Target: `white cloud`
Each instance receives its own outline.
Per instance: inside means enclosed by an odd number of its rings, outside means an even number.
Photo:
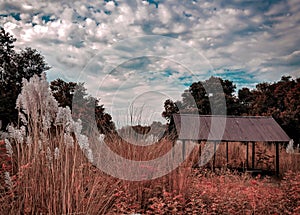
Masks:
[[[108,1],[110,2],[106,2],[105,7],[107,10],[112,11],[115,7],[115,3],[112,1]]]
[[[163,5],[162,5],[158,8],[158,12],[159,18],[163,24],[165,24],[169,23],[172,17],[171,12],[169,10],[169,8],[168,8]]]
[[[112,69],[121,62],[128,60],[132,57],[132,52],[142,57],[145,53],[165,58],[165,60],[153,61],[151,65],[144,64],[142,68],[152,72],[148,74],[148,78],[157,78],[155,84],[139,77],[132,77],[132,82],[127,83],[127,88],[133,91],[122,92],[122,98],[116,98],[120,103],[128,101],[131,95],[152,89],[161,91],[170,89],[170,96],[180,95],[186,84],[180,78],[190,75],[184,68],[190,69],[193,74],[192,81],[198,78],[205,78],[213,68],[220,69],[239,69],[246,72],[239,74],[244,78],[251,77],[248,83],[279,80],[281,75],[291,74],[299,78],[299,50],[300,40],[298,36],[300,31],[300,3],[296,0],[292,0],[269,4],[258,2],[229,0],[225,1],[184,1],[164,0],[157,4],[146,1],[138,1],[126,0],[117,2],[113,1],[42,1],[34,0],[30,1],[0,1],[0,25],[10,32],[18,39],[16,46],[22,48],[29,46],[37,49],[41,52],[52,67],[48,74],[49,79],[60,77],[68,81],[76,81],[82,78],[82,70],[91,76],[87,83],[89,90],[99,86],[91,81],[97,76],[97,80],[106,77],[102,70],[107,66]],[[165,35],[172,38],[156,42],[149,40],[129,40],[127,45],[109,49],[129,39],[153,34],[158,35]],[[130,69],[106,82],[105,94],[112,95],[109,91],[110,86],[119,85],[126,79]],[[180,72],[167,77],[161,77],[162,73],[155,73],[169,68]],[[89,62],[96,57],[98,65],[90,65],[90,70],[83,70]],[[181,88],[175,92],[171,90],[181,84]],[[12,13],[19,14],[20,20],[16,19]],[[100,52],[103,56],[97,57]],[[162,78],[159,82],[157,76]]]

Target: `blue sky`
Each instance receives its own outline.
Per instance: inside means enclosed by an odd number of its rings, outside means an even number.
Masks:
[[[0,25],[15,36],[18,40],[16,44],[17,48],[32,47],[37,49],[45,56],[46,60],[52,68],[47,74],[49,80],[61,78],[67,81],[76,81],[85,82],[89,92],[99,97],[110,113],[115,111],[124,117],[116,121],[123,121],[129,106],[133,104],[143,104],[146,121],[157,119],[161,113],[163,101],[167,98],[178,99],[185,88],[194,81],[204,80],[211,75],[216,75],[233,81],[239,87],[254,87],[257,83],[265,81],[270,82],[279,80],[282,75],[290,75],[295,78],[300,75],[300,4],[298,0],[231,0],[217,1],[185,0],[181,1],[171,0],[113,0],[97,1],[91,0],[69,1],[10,1],[0,0]]]

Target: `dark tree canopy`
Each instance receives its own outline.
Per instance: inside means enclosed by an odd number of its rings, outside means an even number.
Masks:
[[[15,109],[17,97],[21,91],[22,83],[22,78],[29,80],[34,74],[39,75],[43,72],[49,69],[49,67],[45,61],[43,56],[35,49],[27,48],[18,52],[15,51],[14,42],[17,40],[2,28],[0,28],[0,118],[2,121],[2,128],[0,129],[5,129],[9,123],[17,123],[18,114],[16,109]]]
[[[240,114],[243,115],[248,115],[248,114],[250,111],[251,105],[255,97],[254,98],[254,93],[252,92],[247,88],[243,88],[238,91],[238,96],[240,108]]]
[[[163,111],[162,116],[167,119],[167,120],[169,123],[172,118],[172,114],[177,113],[179,112],[179,108],[177,106],[172,100],[169,99],[165,101],[164,106],[165,110]]]
[[[52,92],[53,95],[58,102],[60,107],[66,107],[66,106],[70,107],[71,110],[72,108],[72,101],[74,92],[76,88],[77,84],[73,82],[66,82],[61,79],[56,79],[50,83],[50,88]]]
[[[182,101],[174,102],[170,100],[166,100],[164,106],[165,109],[162,115],[168,122],[169,130],[174,128],[172,117],[172,114],[181,112],[182,113],[197,113],[203,115],[209,115],[214,114],[211,109],[211,105],[215,105],[214,109],[221,110],[222,106],[221,98],[225,96],[226,106],[226,115],[245,115],[268,116],[272,116],[286,132],[290,137],[294,139],[295,143],[300,143],[300,78],[294,80],[289,76],[283,76],[280,81],[273,83],[267,83],[265,82],[257,84],[256,89],[243,88],[239,90],[237,95],[234,94],[236,87],[233,82],[216,77],[212,77],[208,80],[192,83],[190,87],[182,93]],[[221,83],[223,95],[217,87]]]
[[[9,123],[17,123],[18,117],[18,113],[16,109],[16,101],[18,96],[21,91],[23,78],[29,80],[34,75],[41,75],[42,73],[50,68],[45,61],[43,56],[36,50],[31,48],[26,48],[18,52],[15,50],[14,43],[16,39],[2,28],[0,28],[0,120],[2,121],[2,125],[1,129],[5,130]],[[74,94],[80,103],[76,106],[82,110],[78,112],[85,117],[82,117],[86,122],[92,117],[95,121],[98,128],[101,133],[107,133],[114,130],[114,124],[110,115],[104,112],[104,108],[103,105],[99,105],[99,100],[90,96],[87,96],[86,90],[82,82],[78,84],[71,82],[67,83],[60,79],[58,79],[50,83],[50,85],[53,95],[58,102],[60,106],[64,107],[69,106],[71,110],[73,108],[72,101]],[[93,116],[88,115],[87,111],[82,107],[89,107]]]
[[[272,116],[280,125],[286,132],[290,137],[294,139],[295,143],[300,143],[300,79],[293,80],[290,76],[283,76],[280,81],[273,83],[261,83],[256,86],[256,89],[250,90],[246,88],[239,91],[239,99],[241,103],[241,107],[247,115],[263,115]]]
[[[179,113],[179,109],[178,106],[182,104],[179,102],[174,103],[172,100],[169,99],[165,101],[164,105],[164,109],[165,109],[162,114],[162,118],[163,116],[168,122],[167,133],[166,131],[165,135],[173,135],[175,131],[175,126],[173,116],[173,114],[178,113]]]
[[[182,93],[182,101],[174,102],[170,100],[166,100],[164,104],[164,109],[162,115],[168,122],[168,127],[169,133],[173,133],[175,127],[173,119],[171,114],[178,113],[187,113],[197,113],[203,115],[209,115],[213,114],[222,115],[235,115],[239,114],[238,109],[239,104],[237,99],[234,94],[236,87],[232,82],[228,80],[224,80],[218,77],[211,76],[208,80],[192,83],[190,87]]]
[[[104,134],[108,134],[115,131],[115,126],[113,122],[112,123],[112,118],[109,114],[105,112],[103,105],[99,105],[99,101],[100,100],[88,95],[85,88],[83,83],[66,82],[60,79],[58,79],[51,82],[50,85],[53,95],[58,102],[60,107],[64,107],[68,106],[72,110],[72,114],[75,119],[81,119],[83,124],[83,129],[87,129],[90,127],[91,123],[95,123],[100,133]]]
[[[191,85],[182,95],[182,108],[187,112],[193,113],[197,112],[202,115],[211,115],[213,110],[214,112],[213,114],[223,115],[224,114],[233,115],[238,114],[236,111],[236,107],[238,104],[237,100],[234,94],[236,87],[232,82],[228,80],[224,80],[218,77],[211,76],[208,80],[196,82]],[[227,110],[223,107],[227,105]]]

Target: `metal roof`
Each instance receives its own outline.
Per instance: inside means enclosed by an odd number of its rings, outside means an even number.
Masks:
[[[271,117],[265,116],[219,116],[207,115],[185,114],[173,114],[174,120],[179,139],[186,140],[197,140],[220,141],[245,142],[287,142],[291,139],[288,136],[275,120]]]

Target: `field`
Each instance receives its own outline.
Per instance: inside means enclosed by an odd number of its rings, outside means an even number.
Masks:
[[[221,143],[216,153],[215,168],[212,172],[212,159],[204,166],[197,166],[198,162],[200,145],[191,142],[185,147],[192,150],[181,163],[175,165],[174,162],[182,156],[180,149],[166,157],[165,162],[148,165],[144,162],[163,156],[172,150],[173,144],[168,138],[162,139],[158,142],[149,146],[141,145],[134,145],[115,135],[99,135],[96,129],[91,129],[88,136],[84,134],[86,128],[80,120],[73,119],[70,109],[60,107],[49,91],[39,89],[48,89],[48,83],[36,77],[26,84],[17,102],[17,107],[24,112],[19,111],[20,122],[27,126],[8,127],[8,135],[1,135],[4,140],[0,141],[0,157],[1,161],[0,174],[0,214],[131,214],[135,213],[146,214],[300,214],[300,164],[299,150],[292,154],[287,154],[283,145],[280,150],[280,177],[271,177],[262,173],[254,177],[248,173],[244,173],[239,170],[245,170],[245,145],[238,143],[229,143],[229,161],[226,165],[225,145]],[[274,146],[258,143],[256,149],[256,156],[255,167],[270,171],[274,170]],[[138,164],[133,168],[120,158],[125,158]],[[105,147],[119,155],[114,157],[108,154]],[[159,175],[166,167],[169,171]],[[201,143],[202,148],[207,143]]]
[[[198,152],[197,146],[183,164],[167,175],[151,180],[145,180],[138,182],[133,182],[114,178],[102,172],[97,168],[89,163],[76,141],[72,147],[68,147],[64,142],[63,138],[48,136],[47,142],[43,143],[45,147],[33,139],[31,144],[10,143],[14,151],[6,153],[5,142],[1,142],[1,207],[0,214],[130,214],[134,213],[147,214],[300,214],[300,177],[299,168],[300,156],[296,154],[287,154],[283,148],[281,152],[280,169],[283,177],[278,178],[261,175],[253,177],[249,174],[230,170],[222,167],[224,162],[224,145],[219,146],[216,158],[216,169],[213,173],[209,166],[203,167],[196,167]],[[137,160],[147,160],[160,153],[164,153],[170,149],[171,144],[168,140],[152,146],[149,151],[142,147],[132,147],[114,139],[110,142],[109,147],[123,156]],[[229,144],[230,163],[231,167],[242,165],[244,161],[244,146],[238,143]],[[274,168],[272,161],[273,147],[263,145],[258,149],[271,159],[268,167],[258,162],[261,158],[257,157],[257,165],[263,168]],[[152,167],[143,167],[146,172],[154,171]],[[118,171],[117,166],[110,166]],[[135,170],[131,170],[135,175]]]

